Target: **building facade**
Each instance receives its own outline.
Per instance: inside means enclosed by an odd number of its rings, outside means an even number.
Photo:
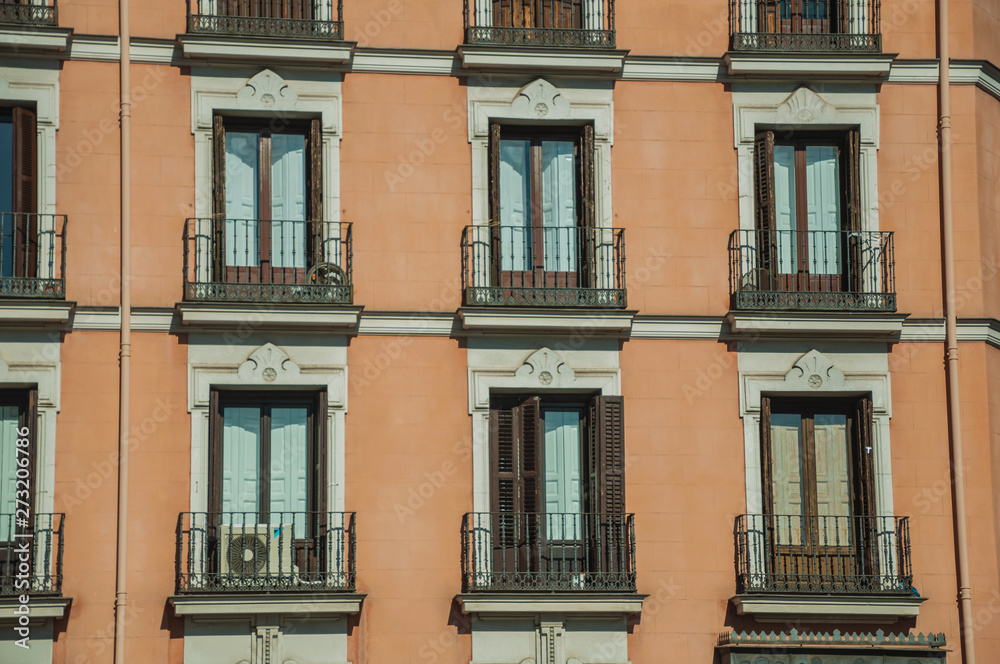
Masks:
[[[0,662],[41,664],[337,664],[968,663],[1000,660],[1000,137],[1000,1],[978,0],[937,4],[924,0],[188,0],[0,0]]]

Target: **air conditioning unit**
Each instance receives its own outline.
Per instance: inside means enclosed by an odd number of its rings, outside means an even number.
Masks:
[[[223,584],[235,586],[248,586],[273,585],[269,580],[276,582],[280,579],[289,584],[295,583],[296,569],[293,563],[293,529],[291,525],[271,526],[262,524],[254,526],[232,526],[224,529],[221,539],[221,580]]]

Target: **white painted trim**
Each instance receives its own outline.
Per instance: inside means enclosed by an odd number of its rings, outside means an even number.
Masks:
[[[635,311],[622,311],[595,312],[572,311],[488,309],[476,309],[462,308],[458,314],[464,329],[488,332],[553,332],[589,334],[603,334],[628,335]]]
[[[239,596],[203,594],[170,596],[167,602],[173,606],[175,615],[200,618],[211,617],[237,617],[242,618],[265,614],[296,615],[305,617],[328,618],[359,613],[365,594],[344,594],[312,595],[305,593],[296,593],[292,595],[248,594]]]
[[[520,73],[527,71],[550,71],[577,74],[611,74],[621,71],[627,51],[614,51],[582,49],[553,48],[549,49],[529,48],[520,49],[503,46],[475,45],[460,45],[457,50],[462,67],[466,69],[506,71]]]
[[[61,332],[51,331],[41,335],[36,332],[5,332],[0,338],[0,387],[35,387],[37,391],[37,420],[33,425],[36,438],[36,467],[37,477],[34,489],[35,508],[38,513],[51,513],[55,511],[54,495],[57,415],[60,409],[61,383]]]
[[[363,312],[360,316],[358,327],[358,335],[364,336],[368,335],[377,336],[383,335],[396,336],[439,336],[448,337],[452,336],[456,321],[456,316],[452,313],[429,314],[413,312]]]
[[[591,392],[606,395],[621,395],[618,343],[617,339],[603,340],[581,337],[578,344],[573,338],[556,345],[557,350],[527,341],[520,343],[508,338],[470,338],[467,351],[469,372],[469,406],[473,430],[473,511],[486,512],[490,511],[489,414],[491,392],[514,392],[540,394],[557,394],[569,392]],[[568,343],[576,344],[573,348],[564,347]]]
[[[7,300],[0,302],[0,325],[7,329],[16,328],[63,328],[67,326],[73,314],[74,303],[63,301],[35,301],[27,299],[24,300]]]
[[[54,27],[38,28],[31,27],[30,29],[6,26],[0,26],[0,52],[8,52],[18,55],[30,55],[61,54],[66,51],[72,30]]]
[[[773,54],[730,52],[723,57],[729,75],[736,77],[757,77],[771,79],[786,79],[791,78],[811,81],[847,79],[858,80],[883,80],[889,75],[895,54],[848,54],[844,53],[807,55],[801,54]]]
[[[120,330],[121,324],[120,307],[103,307],[99,308],[79,307],[73,312],[72,323],[72,329],[90,331],[111,331]]]
[[[345,337],[326,337],[320,345],[301,335],[285,335],[273,341],[255,337],[251,330],[230,334],[190,334],[188,338],[188,410],[191,414],[191,484],[190,511],[203,512],[208,508],[208,453],[210,440],[209,421],[210,394],[213,388],[231,388],[265,390],[281,390],[326,388],[328,405],[327,426],[328,465],[327,469],[328,489],[327,503],[331,512],[344,511],[345,416],[347,411],[347,342]]]
[[[204,35],[180,34],[178,39],[183,57],[188,60],[216,63],[228,62],[245,64],[264,63],[271,65],[294,64],[303,64],[329,66],[334,65],[344,65],[350,61],[353,44],[348,42],[292,41],[222,35]]]
[[[804,312],[800,313],[757,311],[750,312],[736,311],[728,313],[726,317],[731,334],[742,335],[800,338],[804,336],[873,338],[882,337],[894,338],[900,336],[907,314],[886,314],[855,312]]]
[[[558,594],[552,593],[524,594],[520,593],[498,594],[469,593],[457,595],[457,598],[464,612],[485,615],[505,615],[556,614],[567,616],[584,614],[588,616],[599,616],[604,615],[618,617],[624,613],[641,613],[643,600],[649,595],[633,593],[594,595],[571,593]]]
[[[72,597],[48,597],[31,596],[29,605],[30,613],[31,622],[62,618],[72,602]],[[21,605],[16,597],[11,597],[0,600],[0,623],[7,623],[16,622],[19,617],[15,612]],[[11,629],[8,625],[4,624],[5,629]],[[34,640],[33,634],[30,640]]]
[[[669,339],[684,340],[688,339],[697,340],[705,339],[716,340],[722,338],[725,328],[723,317],[695,316],[651,316],[638,315],[633,318],[630,339]]]
[[[357,326],[360,307],[338,306],[291,305],[285,306],[260,304],[194,303],[185,302],[177,305],[181,325],[191,328],[204,329],[220,328],[231,329],[248,326],[252,328],[311,329],[328,331],[332,329],[351,330]]]
[[[627,81],[677,81],[716,82],[726,78],[726,73],[720,58],[680,58],[649,56],[627,56],[624,61],[620,79]]]
[[[449,75],[458,74],[455,51],[423,51],[413,50],[362,48],[358,47],[354,51],[350,67],[351,73],[379,73],[402,74]]]
[[[901,619],[918,617],[920,606],[927,598],[923,597],[869,596],[860,597],[810,596],[787,593],[779,596],[761,595],[734,596],[730,600],[739,615],[751,615],[756,622],[785,622],[805,619],[811,622],[842,623],[894,623]]]

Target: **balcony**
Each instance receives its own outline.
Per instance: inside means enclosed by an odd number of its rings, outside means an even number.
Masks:
[[[614,0],[464,0],[464,15],[467,44],[474,45],[587,49],[615,49]]]
[[[485,225],[466,227],[463,234],[463,275],[466,307],[527,307],[621,309],[626,306],[624,234],[622,229],[570,227],[524,227]]]
[[[177,589],[179,594],[200,593],[259,593],[282,592],[318,593],[353,593],[355,586],[355,514],[334,512],[187,512],[179,516],[177,547]]]
[[[730,235],[729,246],[731,306],[733,310],[892,312],[896,310],[893,239],[892,232],[736,230]]]
[[[66,215],[15,213],[5,212],[0,214],[0,299],[11,298],[25,298],[51,300],[65,300]]]
[[[184,300],[191,302],[266,303],[272,304],[285,303],[324,305],[351,304],[353,295],[351,276],[352,246],[351,223],[341,222],[287,221],[274,220],[266,221],[213,218],[187,219],[184,234]]]
[[[881,54],[880,13],[881,0],[730,0],[729,15],[732,51],[747,52],[806,53],[840,52],[870,54]]]
[[[192,34],[223,35],[301,40],[339,41],[343,39],[342,0],[338,0],[335,8],[332,0],[188,0],[188,31]]]
[[[565,513],[530,513],[496,512],[492,513],[469,513],[464,516],[462,531],[463,590],[470,593],[507,591],[538,592],[636,593],[634,514]]]
[[[737,593],[797,593],[812,594],[913,595],[908,517],[753,515],[737,516],[736,529]]]
[[[25,594],[59,596],[62,590],[63,538],[64,514],[35,513],[31,518],[30,527],[26,527],[24,520],[11,514],[0,514],[0,599],[7,599]],[[30,562],[27,573],[19,569],[26,553]]]
[[[40,27],[53,27],[58,25],[57,0],[0,0],[0,25],[10,25]]]

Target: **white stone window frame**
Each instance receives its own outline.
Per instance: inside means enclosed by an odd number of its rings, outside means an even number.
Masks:
[[[868,0],[849,0],[850,13],[849,22],[854,29],[851,34],[866,34],[866,29],[870,20],[868,13]],[[740,4],[740,33],[758,33],[757,24],[757,10],[760,0],[738,0]]]
[[[264,119],[285,117],[292,118],[320,118],[323,132],[322,157],[322,179],[323,221],[340,222],[340,143],[342,136],[342,77],[340,73],[315,70],[289,70],[283,76],[270,69],[192,67],[192,131],[195,141],[195,188],[194,217],[200,220],[195,231],[199,237],[210,237],[210,225],[205,220],[213,216],[213,121],[215,115]],[[196,276],[200,280],[209,280],[209,247],[199,247],[202,269]],[[339,228],[335,222],[326,225],[324,233],[339,234]]]
[[[319,441],[327,447],[327,505],[330,512],[343,512],[344,507],[345,419],[347,408],[347,370],[346,343],[328,342],[320,349],[311,344],[297,348],[293,344],[283,343],[280,347],[268,341],[259,347],[251,345],[233,347],[220,335],[189,335],[188,372],[189,376],[188,409],[191,416],[191,479],[190,512],[207,512],[209,503],[209,452],[211,441],[210,397],[213,390],[314,392],[325,388],[327,393],[326,441]],[[313,356],[312,361],[294,361],[293,356],[306,354]],[[315,361],[317,352],[323,356],[322,364]]]
[[[773,86],[733,84],[735,146],[737,151],[739,229],[745,231],[756,230],[754,147],[756,132],[773,129],[778,137],[782,132],[827,130],[836,131],[858,130],[860,137],[859,177],[860,187],[860,228],[865,233],[879,231],[878,206],[877,155],[879,147],[879,110],[873,85],[861,86],[825,86],[822,95],[805,86],[775,90]],[[867,234],[862,265],[877,266],[882,251],[880,243],[872,241]],[[881,287],[882,275],[876,270],[865,278],[876,287]],[[754,255],[752,234],[750,249],[741,252],[741,261],[752,261]],[[749,274],[753,268],[745,262],[740,267],[742,274]]]
[[[18,66],[18,61],[0,60],[0,106],[33,105],[36,117],[37,197],[38,204],[36,210],[40,215],[38,229],[39,234],[61,232],[56,219],[56,185],[57,179],[56,138],[59,122],[59,70],[57,65],[34,63],[32,67]],[[48,242],[39,242],[39,265],[48,265],[50,257]],[[76,152],[83,154],[83,146],[77,146]]]
[[[804,353],[789,348],[769,350],[755,349],[750,353],[748,345],[741,345],[739,356],[740,415],[744,426],[745,458],[746,505],[748,515],[764,515],[761,445],[761,396],[803,397],[819,399],[871,395],[873,411],[872,443],[875,456],[873,460],[876,500],[876,516],[890,519],[894,516],[890,442],[891,394],[887,353],[860,352],[856,349],[847,349],[825,354],[814,348]],[[750,560],[763,561],[764,555],[750,555]],[[773,366],[773,370],[760,370],[755,368],[762,365]],[[836,357],[845,370],[840,369],[829,356]],[[891,573],[883,559],[883,573]]]

